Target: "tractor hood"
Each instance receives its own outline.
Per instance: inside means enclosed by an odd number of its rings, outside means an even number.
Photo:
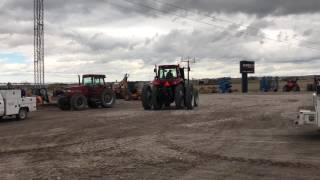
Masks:
[[[78,93],[82,93],[86,88],[83,86],[72,86],[64,89],[64,93],[68,93],[66,94],[71,93],[71,94]]]

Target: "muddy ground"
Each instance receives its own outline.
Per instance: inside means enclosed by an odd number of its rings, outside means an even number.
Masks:
[[[201,107],[191,111],[179,110],[145,111],[141,108],[140,102],[132,102],[118,101],[114,109],[94,109],[78,112],[63,112],[54,107],[44,107],[32,114],[28,120],[22,121],[5,120],[0,123],[0,179],[144,179],[149,180],[166,179],[207,180],[218,179],[255,180],[260,179],[269,180],[280,179],[284,180],[313,179],[320,179],[320,132],[312,127],[295,127],[291,122],[296,118],[298,107],[312,104],[311,94],[269,95],[201,95]]]

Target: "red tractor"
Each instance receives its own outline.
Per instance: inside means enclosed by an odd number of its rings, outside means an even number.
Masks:
[[[83,75],[81,84],[79,75],[79,85],[70,87],[64,90],[63,94],[60,95],[58,102],[58,107],[62,110],[85,110],[88,106],[92,108],[96,108],[100,106],[105,108],[109,108],[113,106],[115,102],[115,95],[111,87],[106,85],[105,80],[105,75],[87,74],[89,75]]]
[[[149,109],[160,110],[163,106],[170,107],[171,103],[175,103],[176,108],[180,109],[184,108],[191,109],[198,106],[199,98],[198,91],[190,82],[189,77],[189,73],[190,69],[189,64],[187,68],[180,67],[179,65],[164,65],[155,67],[154,71],[156,75],[154,79],[151,84],[147,84],[143,86],[142,93],[142,104],[145,110],[151,110]],[[187,69],[188,73],[187,79],[186,80],[184,70]]]
[[[283,90],[283,92],[289,92],[293,91],[298,92],[300,91],[300,87],[297,82],[298,82],[298,78],[294,78],[296,79],[287,79],[286,82],[288,82],[284,85]]]

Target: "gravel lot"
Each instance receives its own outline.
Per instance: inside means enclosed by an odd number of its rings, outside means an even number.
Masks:
[[[280,179],[284,180],[313,179],[320,179],[320,133],[315,127],[297,127],[292,124],[297,115],[297,111],[300,106],[312,105],[311,94],[258,94],[246,95],[235,94],[231,95],[200,95],[201,106],[193,111],[180,110],[144,111],[140,102],[132,102],[118,101],[113,109],[91,109],[79,112],[64,112],[53,106],[42,107],[39,111],[31,114],[29,119],[24,121],[5,120],[0,123],[0,179],[144,179],[149,180],[166,179],[207,180],[218,179],[255,180],[260,179],[269,180]]]

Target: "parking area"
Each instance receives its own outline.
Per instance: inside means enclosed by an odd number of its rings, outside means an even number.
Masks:
[[[239,94],[227,95],[200,95],[200,107],[192,111],[171,109],[159,111],[143,111],[140,101],[118,101],[113,109],[90,109],[83,111],[62,111],[53,106],[46,106],[31,114],[28,120],[23,121],[5,120],[0,123],[0,179],[122,179],[236,179],[251,180],[259,179],[320,179],[320,133],[313,127],[295,127],[292,122],[296,117],[299,106],[308,106],[312,103],[311,94],[255,94],[243,95]]]

